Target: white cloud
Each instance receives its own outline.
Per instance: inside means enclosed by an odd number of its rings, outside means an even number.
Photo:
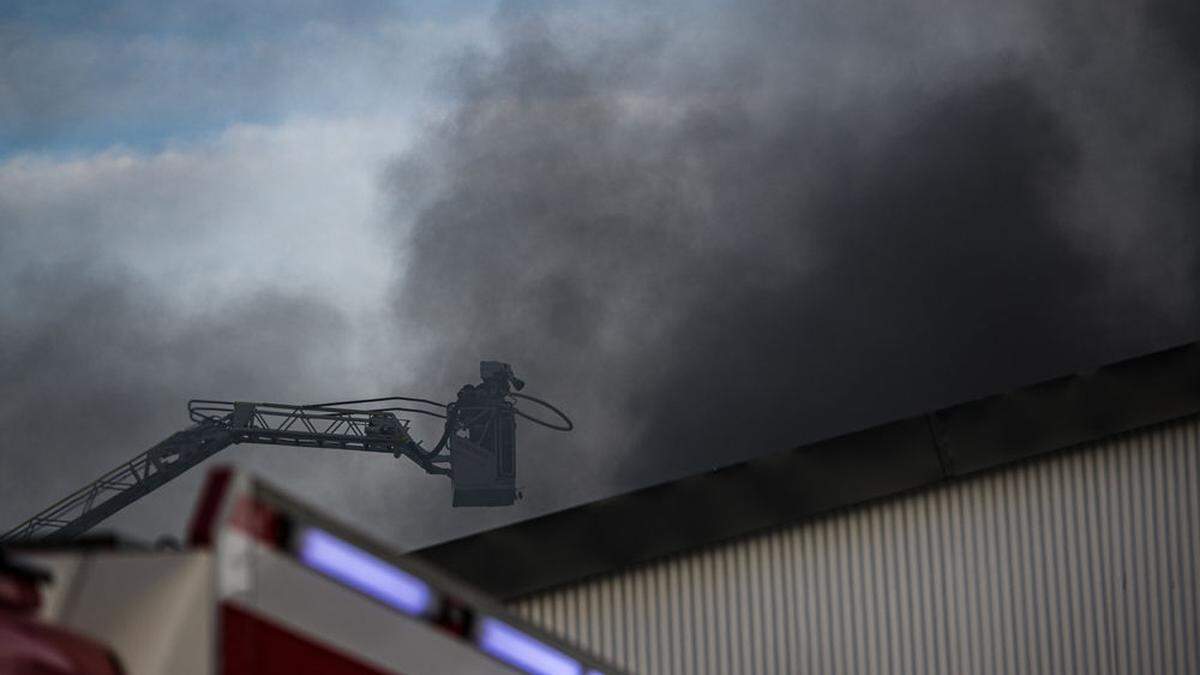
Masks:
[[[151,154],[119,149],[67,160],[27,155],[0,163],[0,198],[7,223],[5,258],[49,262],[82,258],[117,265],[162,284],[164,292],[190,298],[207,297],[218,301],[226,294],[275,285],[361,303],[378,300],[391,269],[392,249],[377,235],[378,177],[388,159],[405,145],[413,132],[408,121],[392,118],[332,120],[298,119],[276,126],[238,125],[207,141],[176,146]]]
[[[396,246],[394,212],[380,188],[384,165],[412,140],[413,126],[409,120],[392,118],[345,118],[341,119],[296,119],[277,126],[238,125],[211,139],[149,153],[118,149],[68,160],[26,155],[0,163],[0,262],[0,281],[4,285],[30,268],[70,264],[127,275],[183,319],[211,314],[254,294],[273,292],[337,306],[352,325],[353,342],[338,349],[361,377],[362,395],[375,395],[376,389],[405,384],[394,374],[381,372],[379,358],[403,359],[417,344],[395,344],[388,305],[392,282],[405,262]],[[0,294],[0,307],[16,308],[26,301],[12,292]]]

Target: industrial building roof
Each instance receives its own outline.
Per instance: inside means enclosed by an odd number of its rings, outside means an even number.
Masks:
[[[422,549],[415,554],[501,598],[513,598],[788,523],[834,509],[879,498],[1200,412],[1200,343],[1192,342],[1175,348],[901,420],[554,513]]]

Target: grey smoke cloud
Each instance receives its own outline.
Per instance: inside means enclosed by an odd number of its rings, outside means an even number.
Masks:
[[[20,304],[5,303],[0,379],[6,385],[0,420],[6,430],[0,460],[0,491],[4,496],[5,528],[49,505],[48,495],[62,496],[188,424],[184,405],[189,398],[205,396],[260,400],[305,400],[320,388],[321,376],[337,369],[339,357],[330,346],[346,340],[346,325],[327,304],[267,291],[249,294],[242,300],[189,315],[134,277],[77,261],[73,264],[30,265],[7,288]],[[163,489],[121,521],[146,535],[178,532],[203,471]],[[286,460],[259,464],[279,475],[287,475]]]
[[[0,376],[5,390],[0,402],[0,521],[6,529],[188,424],[185,403],[192,397],[292,402],[341,399],[385,393],[376,378],[374,318],[389,263],[370,236],[371,200],[377,160],[393,154],[381,140],[393,126],[349,121],[234,128],[213,141],[158,154],[113,151],[69,161],[23,157],[0,163]],[[243,465],[345,519],[358,520],[373,509],[372,481],[395,488],[415,473],[396,459],[249,445],[228,450],[213,460]],[[108,525],[145,539],[182,530],[206,468],[201,467],[119,514]],[[442,487],[437,504],[446,502],[449,488]],[[402,357],[392,370],[403,371]]]
[[[196,396],[298,401],[408,392],[444,399],[475,377],[479,359],[510,360],[530,389],[571,412],[578,430],[565,436],[522,424],[520,470],[526,499],[511,510],[449,512],[447,486],[406,464],[280,448],[239,448],[227,457],[402,546],[426,543],[1193,338],[1199,328],[1198,63],[1192,3],[1008,2],[774,3],[724,5],[504,5],[492,24],[499,46],[466,55],[448,68],[439,93],[459,103],[421,145],[397,158],[381,181],[395,212],[387,228],[400,269],[379,326],[361,319],[378,292],[343,282],[369,277],[372,247],[327,227],[363,199],[354,185],[327,200],[317,162],[289,140],[277,154],[238,144],[208,169],[191,171],[186,147],[89,188],[86,161],[71,176],[92,193],[75,202],[69,189],[26,200],[20,181],[0,202],[0,379],[6,386],[0,409],[0,517],[14,523],[181,426],[184,400]],[[179,529],[202,470],[123,513],[115,523],[146,536]],[[298,174],[295,209],[259,205],[255,174],[274,184]],[[191,219],[155,225],[175,202],[185,202]]]
[[[522,463],[534,511],[646,484],[1188,340],[1200,326],[1195,168],[1195,58],[1187,38],[1170,43],[1159,13],[1188,12],[1185,3],[1109,7],[1097,2],[1013,3],[768,3],[683,16],[666,6],[642,20],[586,25],[568,10],[507,5],[497,16],[502,50],[464,61],[460,107],[421,153],[398,161],[391,182],[401,202],[420,204],[404,249],[410,263],[396,290],[396,311],[438,337],[434,361],[455,362],[494,356],[510,359],[536,389],[576,413],[580,429],[568,440],[527,435]]]

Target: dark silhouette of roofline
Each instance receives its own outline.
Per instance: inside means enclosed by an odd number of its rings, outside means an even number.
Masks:
[[[1194,342],[1167,350],[890,423],[505,526],[419,550],[414,554],[505,600],[788,523],[838,508],[873,500],[1106,437],[1200,413],[1200,343]]]

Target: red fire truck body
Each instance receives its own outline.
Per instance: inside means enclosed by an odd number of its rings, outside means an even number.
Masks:
[[[484,595],[424,564],[405,558],[324,517],[247,475],[220,468],[211,473],[192,520],[187,548],[181,551],[139,550],[108,546],[26,547],[8,551],[9,558],[47,573],[35,619],[48,632],[72,635],[87,644],[110,650],[120,670],[96,670],[96,665],[46,672],[81,673],[123,672],[132,675],[274,675],[316,673],[327,675],[429,675],[450,673],[566,675],[595,675],[617,672],[511,616]],[[0,675],[9,675],[4,662],[5,647],[0,646]]]

